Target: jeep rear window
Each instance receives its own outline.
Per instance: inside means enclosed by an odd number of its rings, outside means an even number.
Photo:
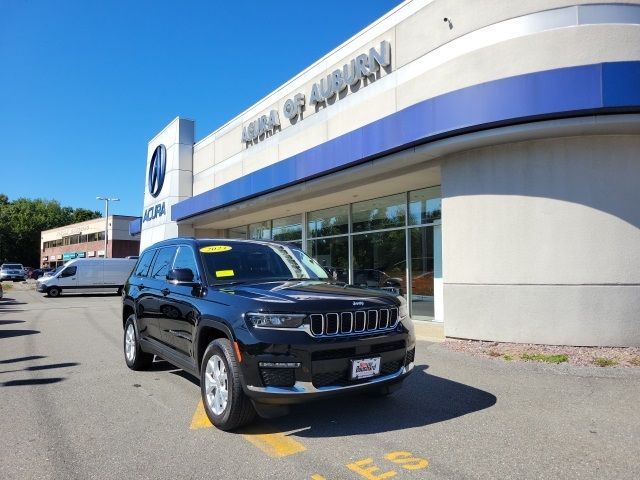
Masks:
[[[317,262],[308,256],[301,250],[292,245],[242,242],[235,243],[229,242],[219,242],[208,244],[201,244],[199,250],[211,285],[221,285],[233,283],[241,283],[290,280],[324,280],[328,278],[327,274]]]

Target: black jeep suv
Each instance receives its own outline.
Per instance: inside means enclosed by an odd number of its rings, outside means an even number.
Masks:
[[[289,404],[351,392],[367,391],[381,396],[396,390],[414,366],[415,337],[404,299],[385,292],[351,287],[331,281],[323,268],[296,246],[279,242],[177,238],[157,243],[143,252],[124,288],[122,319],[124,330],[124,352],[127,365],[134,370],[149,368],[154,354],[199,377],[204,408],[213,424],[222,430],[230,430],[250,422],[257,413],[265,418],[287,413]]]

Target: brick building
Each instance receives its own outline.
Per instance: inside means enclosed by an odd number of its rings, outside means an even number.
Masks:
[[[40,263],[42,267],[56,267],[69,260],[77,258],[100,258],[105,256],[105,218],[98,218],[87,221],[41,232],[41,246]],[[107,257],[112,258],[121,258],[131,255],[138,255],[140,246],[140,235],[130,236],[128,227],[129,223],[138,217],[114,215],[108,217],[108,234]]]

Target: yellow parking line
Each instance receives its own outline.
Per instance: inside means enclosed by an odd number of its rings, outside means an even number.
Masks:
[[[289,436],[285,433],[254,433],[249,430],[245,429],[242,436],[248,441],[268,455],[277,458],[291,455],[305,451],[306,447]],[[204,428],[211,428],[213,425],[206,414],[202,400],[200,400],[192,417],[190,428],[192,430]],[[268,428],[262,425],[263,432],[264,428]]]
[[[194,430],[204,428],[209,428],[213,427],[213,425],[206,414],[202,400],[200,400],[193,415],[191,422],[190,429]]]
[[[299,453],[305,451],[306,447],[300,443],[284,433],[272,433],[266,434],[254,433],[256,434],[246,433],[242,436],[248,441],[268,455],[272,457],[283,457]]]

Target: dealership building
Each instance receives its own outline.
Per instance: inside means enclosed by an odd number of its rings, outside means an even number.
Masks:
[[[443,322],[445,336],[499,341],[579,345],[640,346],[640,2],[603,2],[554,0],[477,2],[415,0],[404,2],[215,131],[195,142],[193,121],[176,117],[148,143],[144,216],[129,226],[133,233],[141,232],[141,248],[174,236],[274,239],[295,242],[322,264],[338,279],[369,287],[396,290],[406,297],[415,321]],[[277,49],[270,53],[279,62]]]
[[[105,218],[98,218],[41,232],[41,267],[56,267],[62,265],[68,261],[79,258],[105,258],[105,225],[107,229],[107,258],[122,258],[132,255],[138,255],[140,247],[140,235],[130,236],[129,231],[129,224],[137,217],[117,215],[110,215],[105,223]]]

